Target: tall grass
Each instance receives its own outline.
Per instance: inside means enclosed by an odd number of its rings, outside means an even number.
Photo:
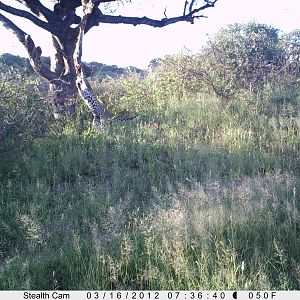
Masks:
[[[107,132],[98,132],[90,127],[85,109],[81,106],[76,123],[68,122],[61,128],[55,127],[47,136],[36,140],[17,154],[1,160],[0,205],[0,289],[300,289],[300,224],[299,99],[294,98],[289,103],[277,101],[268,90],[258,95],[247,93],[225,105],[216,97],[193,93],[162,93],[152,82],[147,82],[149,87],[146,99],[124,95],[116,104],[116,111],[135,110],[142,114],[140,123],[131,125],[110,127]],[[141,81],[126,82],[129,95],[142,90]]]

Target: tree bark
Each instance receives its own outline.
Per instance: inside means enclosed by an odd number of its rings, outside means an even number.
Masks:
[[[76,72],[73,59],[73,54],[75,50],[76,44],[76,37],[72,38],[70,37],[64,41],[53,35],[52,37],[53,45],[55,49],[55,53],[51,60],[51,71],[55,73],[57,77],[57,79],[49,81],[52,101],[54,112],[55,117],[59,117],[59,115],[64,114],[75,114],[77,92],[76,81]]]

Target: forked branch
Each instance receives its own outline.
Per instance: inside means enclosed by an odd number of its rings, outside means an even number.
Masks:
[[[91,22],[93,26],[98,25],[99,23],[120,24],[118,23],[126,24],[130,24],[135,26],[138,25],[148,25],[154,27],[164,27],[168,25],[183,21],[187,22],[194,23],[194,20],[199,18],[206,17],[203,15],[199,15],[198,13],[207,9],[215,6],[215,3],[219,0],[209,1],[205,1],[204,0],[205,4],[199,7],[196,6],[196,0],[192,0],[190,1],[185,1],[184,6],[183,14],[180,16],[169,18],[166,17],[160,20],[153,19],[146,17],[136,17],[118,16],[102,14],[102,13],[99,9],[97,10],[95,9],[92,16],[93,22]],[[92,26],[87,26],[87,32]]]
[[[35,71],[41,75],[43,77],[48,80],[53,80],[57,79],[56,74],[52,72],[42,63],[41,58],[42,51],[40,47],[38,45],[36,48],[35,44],[30,36],[22,30],[20,28],[7,18],[4,15],[0,14],[0,20],[5,28],[12,32],[25,47],[29,55],[30,61],[31,64]]]
[[[58,34],[57,28],[54,26],[50,26],[49,23],[43,21],[29,12],[6,5],[4,3],[0,2],[0,10],[2,10],[13,15],[24,18],[31,21],[33,23],[39,27],[53,34]]]
[[[32,13],[39,17],[41,14],[48,22],[55,17],[55,14],[49,9],[43,5],[41,3],[39,0],[29,0],[31,1],[25,0],[15,0],[29,8]]]

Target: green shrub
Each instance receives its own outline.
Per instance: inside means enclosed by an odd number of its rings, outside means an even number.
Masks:
[[[39,83],[34,77],[26,77],[23,73],[19,72],[15,69],[4,70],[1,67],[0,72],[1,79],[0,98],[0,155],[12,154],[16,151],[22,149],[22,147],[29,144],[35,138],[44,135],[49,125],[49,121],[50,113],[48,105],[46,101],[47,99],[46,95],[38,91]]]

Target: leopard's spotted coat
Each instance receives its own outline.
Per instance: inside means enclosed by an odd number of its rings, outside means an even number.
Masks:
[[[92,111],[93,115],[93,125],[98,127],[105,128],[111,122],[117,123],[135,120],[140,116],[136,115],[130,117],[122,118],[113,118],[104,108],[100,103],[96,97],[88,81],[83,66],[77,66],[77,77],[76,84],[79,92],[81,96],[85,102]]]

